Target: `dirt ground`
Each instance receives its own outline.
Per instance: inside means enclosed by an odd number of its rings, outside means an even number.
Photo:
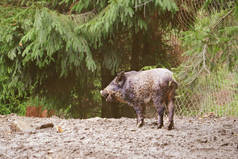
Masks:
[[[175,117],[175,129],[169,131],[164,128],[158,130],[154,123],[155,119],[145,119],[145,125],[141,128],[136,128],[136,123],[135,119],[126,118],[114,119],[95,118],[87,119],[61,119],[57,117],[47,118],[40,118],[20,117],[13,114],[6,116],[0,116],[0,159],[7,159],[17,158],[22,159],[31,158],[62,159],[81,158],[110,159],[117,158],[122,159],[133,158],[137,159],[154,158],[168,159],[173,158],[181,158],[190,159],[194,158],[205,159],[238,159],[238,118],[216,118],[212,117],[200,118]],[[44,128],[43,124],[48,124],[49,128]]]

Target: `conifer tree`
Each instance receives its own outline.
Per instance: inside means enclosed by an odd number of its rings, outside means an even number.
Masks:
[[[149,31],[158,31],[157,23],[153,25],[151,15],[156,14],[161,15],[165,13],[169,14],[177,10],[177,6],[173,0],[136,1],[126,0],[86,0],[82,1],[72,0],[55,0],[51,1],[45,0],[12,0],[14,1],[4,0],[0,2],[0,65],[1,69],[0,76],[1,98],[0,96],[1,111],[10,112],[17,112],[22,111],[18,104],[28,100],[33,96],[46,96],[52,99],[60,100],[61,105],[66,106],[70,105],[72,101],[72,92],[78,95],[77,98],[80,102],[90,96],[92,89],[100,89],[93,84],[96,78],[103,77],[101,87],[108,83],[116,72],[125,67],[124,69],[139,69],[146,64],[142,59],[148,57],[141,50],[148,51],[148,55],[155,50],[148,50],[152,45],[145,47],[151,39]],[[101,113],[108,111],[105,116],[111,117],[118,113],[113,106],[106,106],[105,102]],[[162,23],[161,17],[157,16],[157,21]],[[133,38],[140,34],[139,39]],[[136,40],[140,43],[137,46]],[[131,53],[131,43],[133,48]],[[84,104],[79,102],[77,105]],[[154,60],[153,64],[157,64]],[[117,111],[118,107],[114,107]]]

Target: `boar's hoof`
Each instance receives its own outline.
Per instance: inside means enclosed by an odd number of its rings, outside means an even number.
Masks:
[[[172,130],[174,128],[174,124],[172,122],[168,125],[167,129],[169,130]]]
[[[138,128],[142,127],[144,124],[143,120],[142,120],[138,122],[137,125]]]
[[[163,124],[158,124],[157,128],[160,129],[163,127]]]

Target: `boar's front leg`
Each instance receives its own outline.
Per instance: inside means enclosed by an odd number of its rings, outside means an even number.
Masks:
[[[136,112],[137,116],[137,127],[142,127],[144,124],[144,108],[145,110],[144,106],[143,106],[139,104],[135,105],[133,107]]]

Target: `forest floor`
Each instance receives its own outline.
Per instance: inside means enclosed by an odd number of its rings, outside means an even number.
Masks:
[[[186,117],[175,117],[175,129],[169,131],[165,128],[157,129],[154,123],[155,119],[145,119],[145,125],[141,128],[137,128],[135,119],[128,118],[112,119],[99,118],[99,117],[87,119],[62,119],[57,117],[45,118],[21,117],[13,114],[9,115],[0,115],[0,159],[12,159],[16,158],[22,159],[31,158],[62,159],[81,158],[110,159],[117,158],[122,159],[133,158],[137,159],[158,158],[170,159],[171,158],[186,158],[190,159],[194,158],[221,159],[238,159],[238,118],[231,118],[225,117],[221,118],[209,117],[198,118]]]

